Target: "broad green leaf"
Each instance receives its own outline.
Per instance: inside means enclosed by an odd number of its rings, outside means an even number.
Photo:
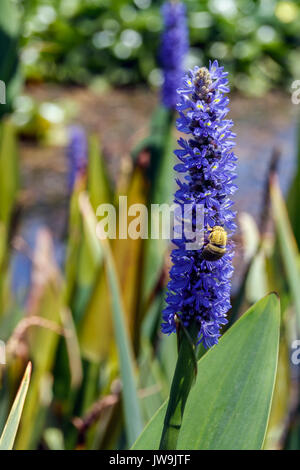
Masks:
[[[279,300],[275,294],[271,294],[257,303],[232,326],[220,340],[219,344],[207,352],[198,363],[197,381],[191,391],[186,406],[178,442],[177,449],[258,449],[262,447],[268,422],[276,373],[278,350],[280,318]],[[165,403],[152,419],[134,445],[132,449],[158,449],[167,404]]]
[[[0,450],[12,450],[17,432],[22,414],[23,409],[29,385],[32,367],[30,361],[27,366],[26,370],[15,399],[11,410],[6,423],[0,439]]]
[[[236,326],[232,327],[220,342],[219,347],[208,352],[204,358],[205,364],[199,364],[197,381],[188,400],[178,444],[178,449],[258,449],[262,447],[268,421],[276,373],[278,352],[280,317],[280,306],[278,298],[274,293],[259,302],[244,315]],[[195,426],[191,426],[191,420],[195,414],[198,418]]]
[[[143,431],[138,438],[131,449],[132,450],[158,450],[159,448],[160,440],[164,421],[164,417],[166,413],[168,402],[166,401],[157,411],[149,422],[145,427]]]
[[[298,329],[300,332],[300,298],[299,293],[300,279],[300,275],[298,263],[299,255],[298,247],[295,239],[289,219],[285,203],[281,193],[278,181],[276,177],[273,177],[270,186],[270,190],[273,216],[279,241],[279,244],[282,256],[282,260],[285,269],[297,316],[298,325]]]

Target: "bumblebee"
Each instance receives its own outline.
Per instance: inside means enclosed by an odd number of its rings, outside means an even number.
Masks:
[[[225,230],[222,226],[215,226],[210,229],[210,233],[208,237],[208,243],[204,246],[203,250],[202,255],[205,260],[212,261],[216,261],[222,258],[226,252],[227,238],[227,234]]]

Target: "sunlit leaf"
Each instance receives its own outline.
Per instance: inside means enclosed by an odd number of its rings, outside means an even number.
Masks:
[[[274,177],[271,182],[270,188],[273,216],[278,236],[280,248],[282,256],[282,260],[286,273],[296,312],[298,321],[298,329],[300,332],[300,298],[299,294],[300,278],[299,266],[298,265],[299,253],[296,241],[292,229],[288,216],[287,209],[283,198],[280,189],[277,179]]]
[[[277,372],[272,406],[268,426],[266,437],[264,444],[264,449],[271,450],[280,450],[282,445],[282,437],[285,431],[285,428],[287,424],[286,417],[289,410],[291,395],[291,382],[289,360],[289,353],[285,338],[282,338],[280,342]]]
[[[134,359],[129,337],[128,329],[126,323],[121,290],[113,257],[108,240],[101,239],[98,246],[101,246],[107,272],[107,276],[111,300],[112,315],[119,360],[120,372],[122,383],[122,390],[125,420],[126,429],[128,444],[131,445],[137,437],[142,428],[142,421],[134,374]],[[93,212],[87,196],[82,195],[81,206],[83,217],[92,217]]]
[[[62,284],[57,266],[54,259],[52,240],[48,231],[42,229],[38,234],[36,248],[34,255],[34,263],[33,282],[28,303],[29,314],[25,331],[27,334],[31,358],[34,366],[31,383],[16,442],[16,448],[23,450],[35,448],[41,436],[45,415],[51,401],[53,377],[52,373],[58,342],[61,334]],[[32,324],[30,323],[32,315],[36,321]]]
[[[0,439],[0,450],[12,450],[19,425],[24,405],[30,381],[32,366],[30,362],[28,364],[23,378],[13,405],[6,423]]]
[[[198,364],[197,382],[192,389],[187,402],[178,442],[176,449],[260,449],[263,444],[269,417],[276,372],[278,351],[280,316],[279,300],[275,294],[271,294],[257,303],[232,326],[221,339],[218,345],[207,352]],[[152,419],[134,445],[132,449],[158,449],[167,403],[165,403]]]

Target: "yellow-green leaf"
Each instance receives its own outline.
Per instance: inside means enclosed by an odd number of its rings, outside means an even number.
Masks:
[[[30,361],[28,364],[21,383],[14,402],[8,418],[1,436],[0,441],[0,450],[11,450],[13,447],[16,435],[21,417],[30,381],[32,366]]]

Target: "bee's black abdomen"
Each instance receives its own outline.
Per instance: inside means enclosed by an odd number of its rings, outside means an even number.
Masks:
[[[202,254],[202,256],[205,260],[210,261],[216,261],[222,258],[226,252],[226,250],[225,248],[221,248],[211,244],[207,244],[203,249]]]

